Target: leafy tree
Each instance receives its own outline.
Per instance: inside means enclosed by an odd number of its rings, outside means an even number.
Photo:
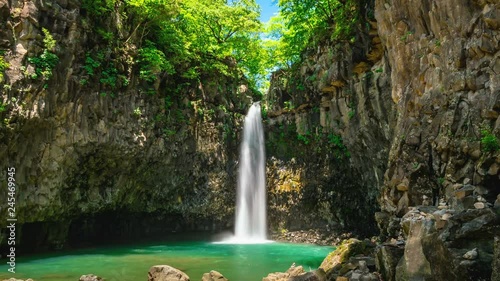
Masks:
[[[332,40],[344,40],[352,42],[353,40],[354,29],[359,19],[359,4],[357,0],[279,0],[280,14],[272,18],[267,28],[269,33],[273,39],[279,41],[276,43],[268,44],[275,55],[274,57],[281,60],[277,65],[284,66],[289,66],[300,59],[300,55],[307,47],[316,45],[318,41],[329,35]]]

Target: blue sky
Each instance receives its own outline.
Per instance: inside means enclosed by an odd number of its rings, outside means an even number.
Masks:
[[[272,16],[276,13],[278,12],[277,2],[277,0],[258,0],[255,2],[260,5],[261,9],[261,15],[260,20],[263,22],[267,22],[270,18]]]

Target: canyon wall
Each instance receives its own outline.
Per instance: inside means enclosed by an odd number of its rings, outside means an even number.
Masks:
[[[78,1],[5,1],[0,1],[0,46],[2,57],[9,65],[0,81],[2,94],[1,103],[0,150],[2,178],[7,179],[7,167],[15,167],[18,251],[57,249],[84,244],[149,237],[168,237],[170,232],[226,230],[233,224],[239,134],[244,115],[253,95],[244,80],[216,73],[202,74],[197,82],[177,75],[165,75],[152,84],[146,84],[139,79],[134,64],[128,59],[136,54],[133,36],[120,7],[111,14],[107,26],[93,27]],[[43,40],[47,35],[44,27],[57,43],[52,51],[59,59],[49,77],[38,73],[30,58],[40,58],[46,50]],[[124,40],[131,37],[120,48],[108,45],[96,31],[103,28]],[[2,219],[0,241],[3,250],[6,245],[6,221]],[[100,73],[100,79],[90,75],[88,70],[96,60],[100,65],[93,70]],[[7,202],[6,181],[2,180],[1,200]],[[0,216],[7,217],[6,203],[1,205]]]
[[[377,251],[378,269],[388,280],[489,280],[496,263],[494,257],[494,237],[499,235],[500,177],[499,169],[500,99],[500,21],[500,5],[495,1],[377,1],[373,3],[371,17],[369,0],[365,17],[360,23],[355,43],[332,42],[327,37],[318,48],[310,48],[303,56],[301,65],[286,71],[275,72],[268,99],[271,133],[291,123],[296,125],[295,135],[300,140],[311,134],[339,136],[350,156],[328,167],[324,173],[325,162],[332,153],[316,153],[317,146],[312,142],[307,153],[316,157],[297,157],[304,168],[298,174],[331,191],[332,196],[322,195],[339,208],[327,214],[329,218],[340,223],[345,216],[364,225],[374,218],[380,230],[381,245]],[[283,179],[297,174],[297,164],[291,161],[278,161]],[[372,196],[376,196],[380,211],[369,217],[362,206],[370,206]],[[281,190],[288,187],[288,182],[282,180],[269,185]],[[352,186],[346,189],[342,181],[345,177]],[[307,151],[297,144],[291,151]],[[355,212],[350,216],[345,209],[354,206]],[[298,192],[305,198],[307,190]]]
[[[469,280],[485,280],[498,275],[498,254],[500,173],[499,135],[500,125],[500,3],[485,0],[431,1],[376,0],[360,2],[364,10],[354,40],[345,43],[322,38],[319,45],[304,52],[301,64],[273,73],[271,87],[264,103],[268,109],[265,116],[270,229],[276,231],[320,228],[330,232],[352,231],[364,235],[380,234],[382,244],[377,251],[378,268],[386,280]],[[23,249],[51,249],[120,238],[127,239],[190,230],[212,231],[231,228],[233,221],[239,136],[243,115],[254,97],[243,79],[212,73],[203,73],[197,82],[176,75],[164,75],[151,84],[141,82],[130,58],[136,54],[133,29],[121,14],[119,4],[106,23],[105,30],[120,37],[124,45],[111,52],[77,1],[55,0],[26,1],[0,0],[0,55],[9,65],[0,79],[2,93],[0,143],[2,177],[6,178],[7,167],[16,167],[18,234]],[[44,27],[57,42],[53,52],[59,59],[51,73],[37,73],[29,58],[38,57],[46,51]],[[110,74],[102,70],[100,79],[90,77],[86,68],[100,54],[103,65],[113,60],[117,79],[113,87],[109,82]],[[4,222],[1,222],[0,244],[5,246]],[[6,184],[3,180],[0,198],[7,198]],[[1,208],[0,217],[6,217],[7,209]]]

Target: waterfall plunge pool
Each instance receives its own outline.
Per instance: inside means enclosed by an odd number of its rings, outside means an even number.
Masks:
[[[202,274],[214,270],[219,271],[228,279],[234,281],[258,281],[272,272],[285,272],[293,263],[303,266],[306,271],[316,269],[322,261],[334,248],[314,245],[282,243],[248,244],[236,244],[214,243],[203,241],[187,241],[175,242],[170,241],[162,243],[154,243],[95,248],[24,257],[19,257],[16,261],[16,274],[7,272],[8,267],[3,261],[0,267],[0,280],[7,279],[13,277],[23,279],[32,278],[36,281],[65,281],[78,280],[81,275],[92,274],[103,277],[108,281],[136,281],[147,280],[147,274],[151,266],[166,264],[185,272],[193,280],[201,280]]]

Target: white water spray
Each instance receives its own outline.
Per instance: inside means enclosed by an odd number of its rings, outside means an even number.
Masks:
[[[244,243],[257,243],[266,242],[267,234],[267,226],[266,217],[267,213],[266,206],[265,165],[264,133],[262,124],[260,103],[254,103],[250,108],[245,118],[243,132],[243,140],[241,144],[237,196],[235,230],[235,235],[234,240]]]

